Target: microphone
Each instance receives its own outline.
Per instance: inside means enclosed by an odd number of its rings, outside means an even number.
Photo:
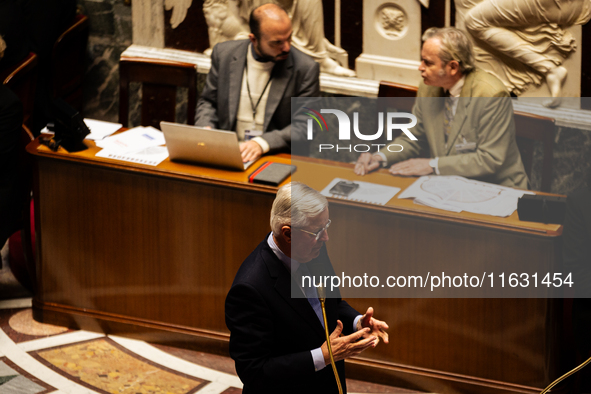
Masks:
[[[326,298],[326,291],[324,287],[323,287],[321,283],[317,288],[318,297],[320,302],[323,303],[325,302]]]
[[[340,380],[334,359],[331,345],[330,340],[330,335],[328,329],[325,307],[326,295],[326,290],[321,284],[317,287],[317,291],[321,305],[322,312],[324,324],[326,341],[332,367],[336,380],[339,392],[339,394],[343,394],[343,392]]]

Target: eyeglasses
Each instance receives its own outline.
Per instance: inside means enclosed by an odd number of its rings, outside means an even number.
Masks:
[[[298,228],[297,227],[298,230],[311,235],[315,236],[315,240],[318,241],[321,236],[326,232],[329,227],[331,223],[331,222],[330,218],[324,228],[321,229],[317,232],[312,232]]]

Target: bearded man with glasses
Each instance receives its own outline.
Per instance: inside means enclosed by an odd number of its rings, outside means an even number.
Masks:
[[[230,355],[235,361],[237,373],[244,384],[243,393],[303,393],[307,391],[337,393],[337,385],[331,367],[325,368],[330,362],[324,331],[324,325],[316,288],[305,288],[297,278],[306,275],[335,275],[324,244],[329,240],[328,231],[330,223],[327,198],[302,183],[293,182],[279,189],[271,211],[271,233],[241,265],[226,299],[225,310],[226,324],[230,331]],[[326,313],[332,348],[342,386],[346,393],[344,359],[357,355],[368,348],[376,346],[381,339],[388,344],[387,324],[374,318],[372,307],[362,316],[346,302],[334,295],[326,300]]]

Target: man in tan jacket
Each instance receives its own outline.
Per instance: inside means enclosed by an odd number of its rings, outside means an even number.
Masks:
[[[410,130],[417,139],[413,141],[405,135],[396,138],[391,145],[374,154],[365,153],[360,156],[355,167],[356,174],[362,175],[381,167],[388,167],[393,175],[418,176],[433,174],[444,175],[457,175],[507,186],[526,189],[528,182],[515,139],[515,128],[511,98],[501,81],[484,71],[475,68],[471,44],[462,31],[454,28],[431,28],[424,33],[420,69],[423,80],[419,87],[413,112],[417,119],[417,125]]]

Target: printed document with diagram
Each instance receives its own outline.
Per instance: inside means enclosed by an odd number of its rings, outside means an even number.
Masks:
[[[96,145],[102,148],[107,149],[115,153],[124,154],[138,151],[149,147],[163,145],[165,144],[163,133],[161,131],[149,126],[150,127],[139,126],[118,134],[108,137],[96,142]]]
[[[142,164],[156,166],[168,157],[168,151],[166,147],[159,145],[164,145],[165,141],[162,132],[152,127],[146,127],[140,126],[96,142],[96,145],[103,148],[96,156]]]
[[[440,209],[456,212],[464,211],[502,217],[510,216],[517,208],[518,199],[525,194],[535,194],[528,191],[510,188],[494,184],[473,180],[458,176],[422,176],[397,197],[399,198],[414,198],[414,202]]]

